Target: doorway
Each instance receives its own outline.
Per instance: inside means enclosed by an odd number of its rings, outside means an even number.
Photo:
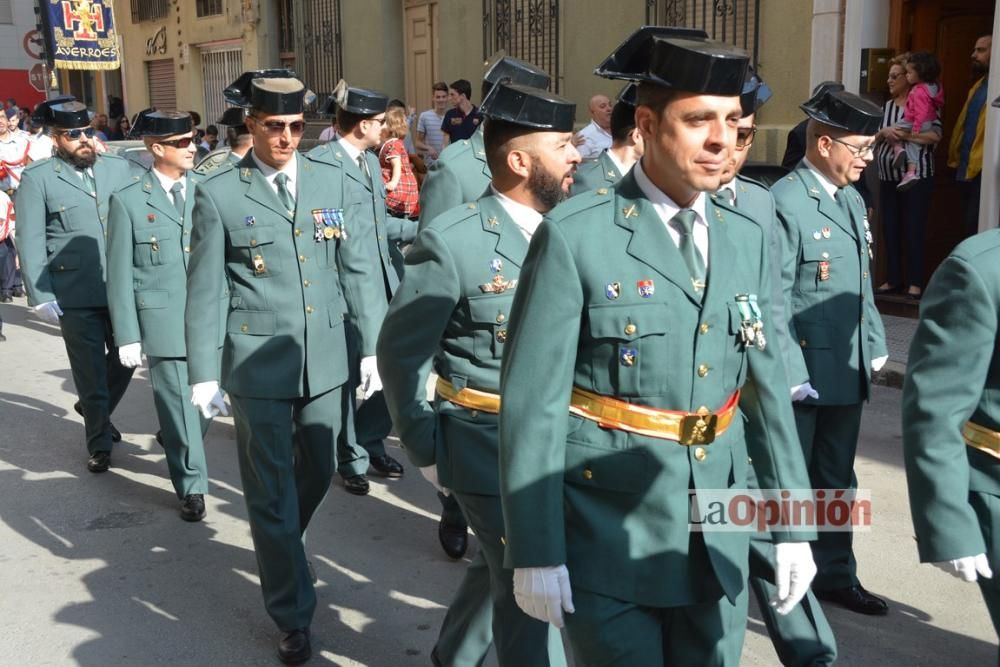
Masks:
[[[418,113],[432,107],[432,86],[438,75],[437,39],[436,32],[438,4],[435,0],[404,0],[404,27],[405,103],[409,106],[415,107]]]

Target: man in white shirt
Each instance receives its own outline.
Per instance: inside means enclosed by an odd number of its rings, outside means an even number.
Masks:
[[[590,123],[578,132],[574,141],[583,159],[587,160],[596,159],[605,150],[611,147],[613,140],[611,133],[611,118],[613,106],[610,100],[607,96],[599,94],[592,97],[589,104],[589,109],[592,119]]]
[[[448,85],[442,81],[434,84],[432,88],[433,93],[433,108],[421,113],[418,117],[414,139],[414,145],[428,168],[436,161],[444,146],[444,134],[441,128],[448,105]]]

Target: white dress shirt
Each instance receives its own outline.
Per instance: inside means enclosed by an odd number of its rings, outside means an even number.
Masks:
[[[599,126],[594,120],[578,132],[577,137],[584,141],[577,147],[583,160],[598,158],[601,152],[611,147],[612,143],[612,137],[610,133]]]
[[[297,158],[295,156],[279,170],[265,164],[258,158],[252,149],[250,155],[260,170],[265,179],[277,195],[278,189],[276,182],[276,177],[278,173],[285,173],[288,178],[286,186],[293,200],[296,200]]]
[[[530,207],[515,201],[503,194],[499,192],[491,185],[491,192],[495,195],[506,212],[514,222],[527,240],[530,240],[533,234],[543,219],[543,214]]]
[[[720,193],[725,190],[732,192],[733,196],[733,202],[735,206],[737,199],[737,193],[735,185],[736,185],[736,180],[735,178],[726,184],[721,186],[717,192]]]
[[[836,203],[836,193],[840,188],[834,184],[806,158],[802,158],[805,165],[813,174],[817,179],[821,186],[834,200]]]
[[[669,224],[672,219],[682,208],[656,186],[643,171],[641,160],[633,166],[634,176],[638,186],[659,215],[675,245],[679,247],[680,241],[680,233],[673,225]],[[709,240],[707,219],[705,213],[706,193],[699,193],[692,205],[688,207],[696,213],[696,221],[693,228],[693,233],[695,245],[702,257],[707,271],[709,264]]]
[[[186,188],[187,184],[186,177],[182,175],[180,179],[175,180],[161,173],[155,167],[151,170],[172,203],[173,202],[171,191],[173,184],[179,182],[181,185],[181,194],[186,202],[187,196]]]
[[[618,170],[621,175],[624,176],[627,174],[630,169],[624,166],[622,162],[620,162],[614,152],[609,149],[606,152],[609,158]]]

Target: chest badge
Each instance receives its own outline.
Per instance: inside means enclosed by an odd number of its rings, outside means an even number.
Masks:
[[[643,298],[649,298],[653,296],[655,292],[655,288],[654,281],[650,279],[645,279],[643,280],[638,280],[636,284],[639,295]]]
[[[637,358],[637,348],[622,347],[620,350],[620,364],[626,367],[630,367],[634,366]]]
[[[314,238],[315,242],[329,241],[333,239],[346,239],[347,237],[342,209],[322,208],[324,209],[313,209],[311,213],[314,223]]]
[[[255,217],[251,215],[252,216],[246,216],[245,219],[245,226],[254,226],[255,224]]]
[[[623,213],[626,219],[634,217],[638,215],[637,208],[635,204],[631,204],[628,208],[623,209]]]
[[[614,300],[619,298],[621,294],[621,282],[613,282],[606,285],[606,297],[610,300]]]
[[[813,239],[819,241],[822,237],[822,236],[821,232],[817,230],[813,232],[812,237]]]
[[[831,237],[831,228],[829,227],[825,227],[821,230],[821,234],[824,239],[830,239]]]
[[[488,218],[487,223],[491,228],[495,227],[499,224],[499,220],[494,216],[490,216],[492,217]]]
[[[253,266],[255,275],[261,275],[266,273],[267,271],[263,256],[260,254],[258,254],[253,257]]]
[[[151,213],[147,215],[147,221],[150,223],[154,223],[156,219],[156,216]]]
[[[479,289],[484,293],[490,293],[499,294],[503,293],[509,289],[514,289],[517,285],[518,281],[517,279],[507,280],[498,272],[489,283],[479,285]]]
[[[830,278],[830,262],[826,260],[818,262],[818,281],[828,281]]]
[[[490,269],[492,273],[499,274],[503,268],[503,264],[502,260],[498,258],[495,258],[490,261]]]

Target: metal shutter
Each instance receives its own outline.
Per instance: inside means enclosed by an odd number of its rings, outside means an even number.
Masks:
[[[176,110],[177,106],[176,95],[176,85],[173,59],[162,59],[146,62],[149,97],[150,106],[163,110]]]
[[[222,49],[202,50],[201,55],[204,92],[204,125],[216,124],[217,119],[221,116],[227,106],[223,96],[223,90],[240,76],[243,72],[241,47],[230,47]]]

